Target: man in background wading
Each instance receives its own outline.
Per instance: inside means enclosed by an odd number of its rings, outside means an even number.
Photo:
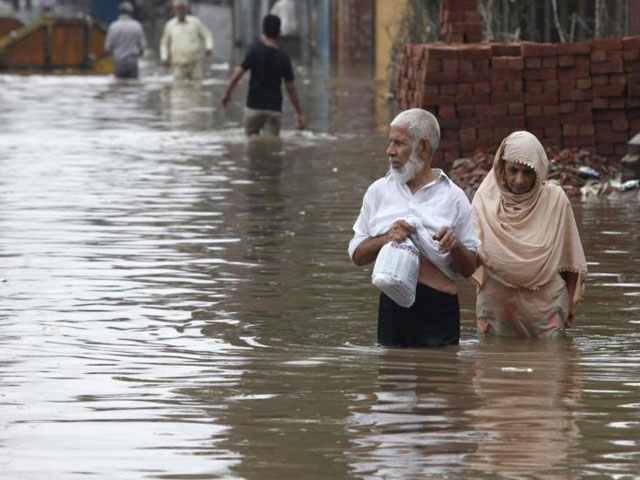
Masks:
[[[421,347],[455,345],[459,343],[460,319],[456,280],[460,276],[469,277],[476,270],[476,254],[479,244],[474,227],[471,206],[464,192],[451,181],[441,169],[431,169],[431,160],[440,140],[440,129],[436,118],[424,109],[412,109],[400,113],[391,123],[387,153],[390,167],[386,176],[373,183],[366,192],[360,214],[354,226],[354,235],[349,245],[349,254],[354,264],[361,266],[374,262],[382,246],[391,241],[400,242],[410,238],[420,252],[420,268],[415,303],[409,308],[400,307],[384,293],[380,295],[378,321],[378,343],[385,346]],[[406,223],[410,217],[417,225]]]
[[[278,46],[276,40],[280,32],[280,18],[270,13],[263,18],[263,25],[264,41],[260,41],[251,46],[241,65],[236,68],[229,82],[221,99],[222,106],[226,107],[236,84],[247,70],[251,70],[248,95],[245,111],[244,120],[245,134],[250,135],[257,135],[266,124],[271,135],[278,136],[280,131],[282,104],[281,82],[284,78],[286,90],[297,115],[297,125],[299,129],[304,129],[306,124],[300,106],[294,83],[294,75],[290,59]]]
[[[105,50],[114,57],[114,75],[118,78],[138,78],[138,58],[143,54],[146,47],[146,40],[143,28],[139,22],[133,18],[134,6],[129,2],[122,2],[119,7],[120,15],[117,20],[109,26],[105,42]]]
[[[189,5],[187,0],[174,0],[173,6],[176,16],[166,23],[160,43],[160,54],[161,60],[165,66],[172,66],[174,79],[179,80],[183,79],[198,80],[203,77],[203,72],[201,56],[201,50],[204,45],[205,56],[211,56],[214,47],[212,35],[208,28],[195,16],[187,14]]]

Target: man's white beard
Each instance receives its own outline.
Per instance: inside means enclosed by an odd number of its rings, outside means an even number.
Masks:
[[[395,169],[390,166],[390,172],[393,178],[402,183],[406,183],[414,179],[419,172],[424,168],[424,161],[418,157],[413,151],[408,161],[399,169]],[[389,158],[390,164],[392,159]]]

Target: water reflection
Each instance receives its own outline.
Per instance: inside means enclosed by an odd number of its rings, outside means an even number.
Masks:
[[[479,405],[468,411],[473,426],[479,437],[476,452],[470,455],[466,459],[472,469],[483,473],[494,472],[505,478],[522,479],[535,477],[542,478],[566,478],[566,472],[572,468],[571,454],[580,440],[576,412],[581,408],[580,399],[581,384],[580,373],[580,355],[570,339],[564,341],[516,342],[498,339],[481,343],[474,353],[472,386]]]

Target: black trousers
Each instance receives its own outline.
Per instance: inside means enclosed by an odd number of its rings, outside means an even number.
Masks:
[[[378,328],[378,343],[383,346],[394,347],[433,347],[455,345],[459,344],[460,326],[460,316],[458,296],[442,292],[418,283],[415,302],[410,308],[405,308],[398,305],[385,294],[381,293],[379,303]]]

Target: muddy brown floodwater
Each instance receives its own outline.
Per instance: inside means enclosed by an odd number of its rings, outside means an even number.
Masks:
[[[462,331],[460,347],[424,350],[381,349],[375,346],[377,294],[370,282],[370,269],[350,265],[346,246],[366,187],[386,170],[385,149],[389,107],[367,79],[298,71],[298,85],[310,129],[297,134],[288,103],[282,141],[262,139],[246,143],[240,127],[244,84],[236,92],[228,113],[217,107],[227,71],[216,72],[201,87],[173,85],[169,78],[147,66],[142,81],[120,85],[108,77],[0,75],[0,469],[3,479],[357,479],[507,479],[640,478],[640,217],[637,204],[602,200],[573,204],[591,271],[575,327],[562,342],[476,341],[473,286],[462,283]]]

